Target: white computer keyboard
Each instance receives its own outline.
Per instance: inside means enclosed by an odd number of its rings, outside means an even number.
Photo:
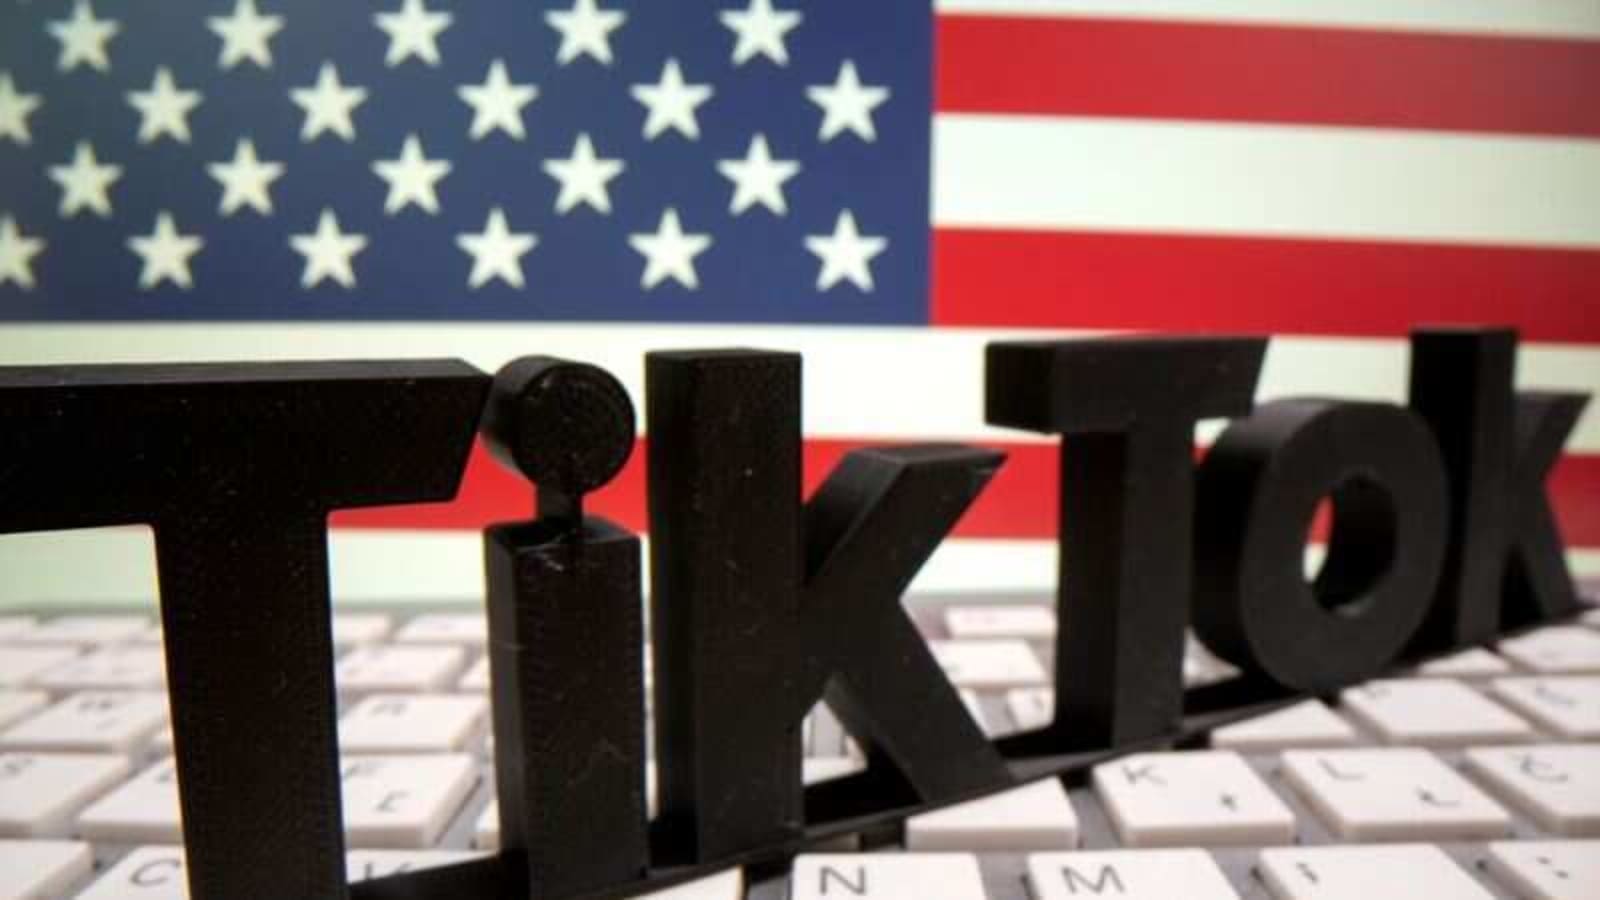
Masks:
[[[734,871],[665,893],[674,900],[1058,900],[1109,896],[1125,900],[1475,898],[1600,899],[1600,610],[1575,619],[1344,691],[1331,704],[1312,700],[1213,732],[1208,748],[1129,755],[1098,766],[1078,785],[1051,780],[907,820],[898,844],[863,852],[848,844],[800,857],[788,874],[754,880]],[[171,761],[159,631],[151,616],[88,613],[77,615],[0,614],[0,898],[83,898],[87,900],[183,900],[181,829]],[[466,607],[442,605],[436,612],[343,612],[335,617],[345,815],[352,879],[453,862],[496,847],[484,617]],[[954,599],[919,601],[913,608],[939,660],[986,731],[997,735],[1042,725],[1050,716],[1049,662],[1055,623],[1047,601],[1032,599],[1000,604]],[[824,707],[805,726],[807,780],[826,779],[861,767],[859,751]],[[1230,669],[1193,645],[1184,669],[1191,685],[1221,680]]]

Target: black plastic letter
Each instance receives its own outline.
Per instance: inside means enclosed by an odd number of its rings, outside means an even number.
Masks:
[[[986,357],[986,417],[993,424],[1065,436],[1061,454],[1059,609],[1054,722],[1040,733],[1017,736],[1003,744],[1009,754],[1028,754],[1110,746],[1168,733],[1182,714],[1182,652],[1190,586],[1193,509],[1193,426],[1198,419],[1249,413],[1266,342],[1260,338],[1125,339],[989,344]]]

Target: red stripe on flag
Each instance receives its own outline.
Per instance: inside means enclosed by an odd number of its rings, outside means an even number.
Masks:
[[[1600,251],[1290,239],[1075,232],[1032,232],[941,228],[934,235],[932,318],[939,325],[1224,331],[1371,336],[1404,336],[1417,322],[1514,324],[1526,340],[1600,343],[1600,316],[1592,312],[1600,296]]]
[[[1058,466],[1056,447],[1047,443],[1013,443],[992,445],[1008,453],[1008,459],[992,483],[959,524],[955,536],[969,538],[1049,539],[1056,535]],[[531,489],[494,462],[480,446],[472,455],[458,500],[448,503],[343,511],[334,516],[333,525],[347,527],[426,529],[473,528],[532,515]],[[1567,539],[1574,546],[1600,546],[1600,455],[1569,455],[1559,463],[1548,485]],[[647,528],[643,441],[619,478],[591,498],[588,510],[639,532]],[[804,444],[805,490],[812,491],[846,452],[878,442],[835,439],[811,439]]]
[[[1600,136],[1600,41],[1295,27],[1170,23],[1092,19],[944,15],[937,24],[935,103],[939,111],[1194,119]]]

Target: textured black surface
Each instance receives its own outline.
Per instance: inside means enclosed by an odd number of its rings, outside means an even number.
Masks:
[[[1426,614],[1445,552],[1448,497],[1442,460],[1425,422],[1404,407],[1307,398],[1275,401],[1232,423],[1210,449],[1198,474],[1194,630],[1211,651],[1242,670],[1297,690],[1325,693],[1372,675],[1397,658]],[[1306,582],[1301,558],[1320,501],[1331,496],[1333,517],[1325,560],[1314,582]]]
[[[1436,651],[1455,646],[1482,643],[1498,635],[1503,620],[1516,624],[1568,613],[1576,607],[1577,596],[1543,484],[1588,397],[1576,394],[1516,394],[1513,389],[1517,339],[1514,331],[1502,328],[1438,328],[1413,331],[1409,402],[1432,428],[1448,469],[1452,505],[1447,556],[1434,603],[1416,640],[1417,649]]]
[[[1181,660],[1191,580],[1193,493],[1193,425],[1199,418],[1242,415],[1249,412],[1266,342],[1262,339],[1220,338],[1212,339],[1132,339],[994,343],[986,351],[986,418],[993,424],[1064,436],[1061,453],[1059,610],[1054,723],[1040,731],[1003,741],[1007,755],[1050,753],[1115,745],[1171,733],[1183,712]]]
[[[540,357],[516,359],[497,374],[484,426],[484,436],[502,462],[536,481],[542,515],[535,521],[494,526],[485,535],[489,645],[502,854],[509,865],[521,864],[533,897],[558,898],[643,880],[649,868],[645,775],[642,606],[639,538],[603,520],[581,517],[583,493],[603,485],[623,466],[633,445],[635,421],[626,393],[613,377],[597,367]]]
[[[346,895],[324,522],[330,509],[449,499],[457,487],[489,380],[471,367],[456,361],[0,368],[0,533],[144,523],[154,530],[190,897],[196,900],[341,897]]]

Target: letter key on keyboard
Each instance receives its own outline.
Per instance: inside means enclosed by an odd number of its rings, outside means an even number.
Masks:
[[[1519,896],[1532,900],[1593,900],[1600,895],[1600,840],[1574,841],[1539,841],[1495,842],[1489,844],[1485,867],[1499,880],[1515,888]]]
[[[1545,729],[1567,738],[1578,739],[1600,739],[1600,676],[1554,676],[1497,679],[1490,684],[1490,691],[1497,698]]]
[[[942,853],[906,853],[902,854],[806,854],[796,858],[791,874],[789,900],[985,900],[986,896],[976,857],[968,854]]]
[[[1600,633],[1582,626],[1568,625],[1541,628],[1523,635],[1501,641],[1499,645],[1500,653],[1521,667],[1542,674],[1600,674]]]
[[[1239,896],[1210,855],[1199,849],[1172,849],[1168,850],[1128,850],[1031,854],[1027,861],[1027,877],[1033,900],[1078,900],[1085,897],[1112,897],[1122,900],[1234,900]]]
[[[1212,731],[1210,739],[1212,747],[1252,753],[1303,747],[1347,746],[1357,742],[1358,737],[1351,725],[1318,700],[1307,700],[1267,714],[1218,728]]]
[[[1291,842],[1295,836],[1294,814],[1239,755],[1225,750],[1135,754],[1094,767],[1093,785],[1123,843],[1132,847],[1165,847],[1189,845],[1229,845]]]
[[[0,733],[0,749],[16,750],[104,752],[128,752],[142,745],[166,725],[168,713],[167,697],[161,692],[83,692],[71,696]]]
[[[999,793],[911,817],[905,823],[905,844],[907,849],[921,851],[956,850],[982,851],[1074,849],[1078,842],[1078,822],[1076,814],[1060,781],[1050,778]]]
[[[1470,782],[1427,750],[1412,748],[1365,749],[1285,752],[1282,757],[1285,777],[1335,833],[1348,840],[1371,841],[1491,838],[1508,835],[1511,823],[1508,813]]]
[[[1569,837],[1600,837],[1600,744],[1582,745],[1553,744],[1468,749],[1465,754],[1466,769],[1494,794],[1534,819],[1544,829],[1557,835]]]
[[[0,900],[51,900],[65,896],[69,887],[91,871],[93,862],[89,845],[75,842],[59,841],[20,841],[0,840]]]
[[[1452,900],[1494,900],[1494,896],[1472,879],[1458,864],[1437,847],[1423,843],[1380,846],[1327,846],[1265,849],[1260,855],[1258,871],[1276,900],[1414,900],[1418,898],[1448,898]]]
[[[21,837],[65,835],[69,818],[90,801],[116,784],[131,771],[128,759],[119,755],[36,753],[0,753],[0,836]]]
[[[1342,709],[1387,743],[1444,747],[1459,747],[1475,743],[1500,743],[1531,739],[1536,734],[1527,723],[1475,690],[1457,681],[1442,679],[1418,678],[1380,680],[1343,691],[1340,696]]]

